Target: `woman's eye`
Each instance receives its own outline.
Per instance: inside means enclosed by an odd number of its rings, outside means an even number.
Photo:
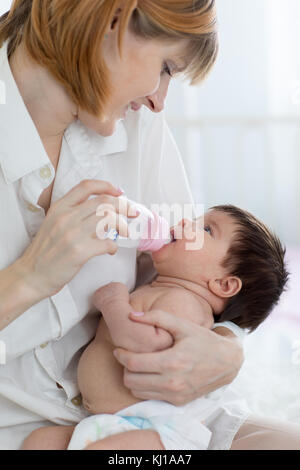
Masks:
[[[212,231],[210,227],[211,226],[206,226],[205,225],[204,230],[212,236]]]
[[[167,63],[165,62],[163,66],[163,68],[161,74],[164,75],[162,74],[167,73],[171,78],[172,76],[172,74],[170,69]]]

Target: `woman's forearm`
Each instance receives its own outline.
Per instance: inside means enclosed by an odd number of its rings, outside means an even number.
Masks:
[[[0,271],[0,331],[2,330],[27,310],[42,299],[37,291],[31,286],[26,274],[22,269],[20,264],[17,260],[14,264]]]

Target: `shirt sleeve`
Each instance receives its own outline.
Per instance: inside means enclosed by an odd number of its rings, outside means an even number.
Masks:
[[[214,329],[221,326],[222,327],[226,328],[233,332],[241,341],[243,341],[247,334],[247,330],[241,328],[237,325],[235,323],[228,321],[224,321],[226,322],[222,322],[216,323],[214,324],[213,329]]]

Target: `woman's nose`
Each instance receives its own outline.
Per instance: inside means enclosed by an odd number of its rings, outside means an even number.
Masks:
[[[157,91],[153,94],[146,97],[147,101],[147,107],[152,111],[157,113],[161,112],[164,108],[165,100],[167,96],[169,86],[171,77],[167,75],[162,77],[160,83],[160,85]]]

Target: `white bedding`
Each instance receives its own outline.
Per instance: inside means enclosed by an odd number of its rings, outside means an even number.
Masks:
[[[280,303],[262,325],[245,339],[245,362],[235,382],[236,388],[244,394],[251,409],[256,413],[281,419],[286,419],[300,424],[300,304],[299,300],[300,282],[300,246],[298,247],[290,247],[287,252],[290,276],[289,289],[282,297]]]

